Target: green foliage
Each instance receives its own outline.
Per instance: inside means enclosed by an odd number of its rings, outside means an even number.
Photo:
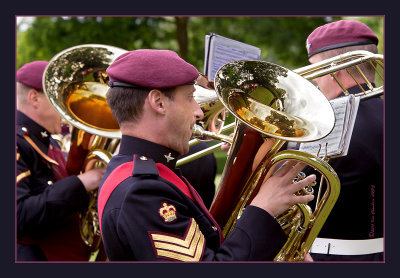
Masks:
[[[197,19],[199,25],[201,26],[205,33],[212,32],[259,47],[262,51],[262,59],[268,61],[283,65],[287,67],[304,65],[307,61],[305,53],[305,40],[308,34],[317,26],[326,23],[326,19],[321,17],[317,18],[293,17],[228,17],[224,18],[210,18],[192,19],[193,23]]]
[[[385,18],[376,16],[370,17],[344,17],[343,19],[357,20],[364,23],[370,27],[378,37],[379,41],[378,46],[378,52],[379,54],[383,54],[384,44],[384,36],[383,32],[384,24],[384,19]]]
[[[169,18],[143,17],[48,17],[36,17],[30,28],[24,32],[18,32],[17,47],[17,66],[18,68],[25,63],[34,60],[49,60],[57,53],[69,47],[81,44],[106,44],[115,46],[129,50],[141,48],[154,48],[155,37],[165,42],[174,40],[174,31],[165,32],[165,28],[157,28]]]
[[[217,173],[221,174],[224,168],[227,156],[227,152],[220,150],[219,150],[214,153],[217,163]]]
[[[262,59],[292,69],[308,64],[305,46],[305,40],[309,33],[318,26],[342,18],[318,17],[268,17],[188,17],[187,34],[188,42],[180,45],[177,40],[177,27],[179,23],[172,17],[35,17],[29,29],[17,32],[17,68],[25,63],[37,59],[49,60],[57,53],[69,47],[81,44],[95,43],[112,45],[128,50],[144,48],[169,49],[176,51],[181,54],[188,53],[186,60],[196,66],[202,72],[204,65],[205,36],[211,32],[262,48]],[[366,23],[378,34],[381,42],[383,42],[383,17],[351,17]],[[383,43],[380,43],[379,48],[383,50]]]
[[[375,16],[362,17],[266,17],[187,17],[187,27],[180,25],[187,33],[188,42],[178,44],[177,25],[186,20],[177,20],[173,17],[35,17],[27,30],[17,30],[17,68],[33,60],[49,60],[55,55],[66,48],[81,44],[107,44],[129,50],[144,48],[165,49],[174,50],[181,54],[188,53],[186,60],[194,65],[202,72],[204,67],[205,36],[211,32],[261,48],[262,52],[262,59],[292,69],[308,65],[308,60],[305,47],[305,41],[308,35],[318,26],[344,18],[358,20],[367,24],[378,35],[380,42],[378,46],[379,53],[383,53],[384,42],[383,37],[384,18]],[[215,154],[218,162],[218,173],[222,172],[226,157],[226,153],[218,150]],[[231,114],[226,121],[226,124],[233,122],[234,118]]]

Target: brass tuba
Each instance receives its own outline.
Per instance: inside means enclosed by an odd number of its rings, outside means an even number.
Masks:
[[[250,161],[255,160],[261,149],[260,145],[269,144],[265,142],[266,137],[277,137],[272,134],[256,134],[252,132],[253,124],[244,124],[238,114],[236,122],[222,127],[222,133],[236,126],[235,139],[230,139],[222,134],[203,131],[202,136],[197,135],[200,140],[215,139],[225,142],[236,143],[231,148],[224,171],[221,184],[211,208],[211,211],[224,229],[224,235],[227,236],[233,227],[240,212],[250,200],[252,193],[256,192],[257,186],[250,182],[260,182],[261,178],[256,175],[256,171],[253,166],[249,169],[244,169]],[[277,153],[282,140],[293,141],[303,141],[292,138],[278,138],[278,142],[270,140],[272,147],[264,158],[267,169],[263,170],[259,166],[256,170],[264,174],[274,170],[276,163],[285,159],[310,160],[309,165],[320,165],[319,170],[328,182],[328,188],[321,200],[317,198],[317,206],[313,213],[308,207],[300,204],[290,210],[285,214],[278,217],[278,221],[290,236],[286,244],[274,260],[301,260],[304,253],[308,250],[323,224],[339,193],[339,183],[336,175],[332,169],[327,163],[328,159],[319,159],[304,153],[300,153],[302,158],[298,158],[299,152],[295,151],[284,151]],[[383,85],[384,81],[383,74],[384,69],[383,56],[366,51],[351,51],[292,71],[310,81],[314,78],[330,74],[338,83],[344,93],[349,94],[336,76],[336,72],[344,70],[350,75],[361,89],[361,93],[357,94],[362,100],[383,94],[384,90]],[[179,165],[198,158],[205,154],[210,153],[220,148],[223,143],[219,143],[200,153],[196,153],[178,161]],[[371,83],[361,67],[368,63],[375,71],[375,84]],[[250,73],[248,78],[241,74],[243,78],[242,82],[252,83],[254,69],[249,69]],[[211,99],[216,99],[217,95],[215,91],[208,90]],[[193,135],[202,133],[202,128],[194,128]],[[222,84],[231,84],[220,77],[216,76],[216,79],[220,78]],[[310,97],[318,94],[312,88]],[[305,229],[308,225],[310,229],[312,225],[317,226],[309,231]],[[309,187],[305,190],[310,194],[314,191]],[[228,187],[229,179],[236,181]],[[302,225],[298,220],[300,216],[304,218]],[[251,140],[245,137],[253,136],[257,139]],[[189,143],[194,144],[198,142],[197,138]],[[246,149],[250,152],[244,160]],[[244,71],[242,64],[237,71]],[[321,104],[326,105],[326,100],[321,100]],[[204,102],[198,102],[203,109]],[[367,88],[363,87],[360,83],[365,83]],[[239,89],[233,85],[231,90]],[[242,153],[234,148],[238,149],[243,148]],[[246,140],[251,144],[245,142],[237,143]],[[320,104],[316,102],[316,109]],[[302,90],[302,85],[297,88]],[[235,170],[229,169],[236,166]],[[320,187],[322,186],[323,180],[321,180]],[[309,111],[314,111],[312,107]],[[230,216],[231,211],[234,215]],[[243,147],[247,145],[247,149]]]
[[[318,140],[326,136],[332,131],[335,121],[333,109],[327,99],[313,84],[292,71],[277,65],[262,61],[255,61],[244,60],[228,63],[219,69],[215,77],[215,91],[219,99],[224,105],[236,118],[234,135],[219,187],[210,209],[211,213],[222,228],[225,237],[230,234],[243,210],[249,204],[263,182],[274,172],[275,168],[283,162],[289,160],[295,160],[302,161],[319,171],[323,176],[326,182],[325,193],[322,197],[317,208],[313,212],[309,206],[304,204],[297,204],[281,215],[277,219],[289,238],[285,245],[274,259],[278,261],[299,261],[304,259],[304,254],[308,251],[335,203],[339,195],[340,185],[337,175],[328,163],[324,160],[303,152],[291,150],[278,152],[285,141],[302,142],[308,142]],[[297,194],[313,194],[312,185]],[[211,138],[229,141],[226,136],[215,134]],[[206,131],[205,135],[212,135]],[[304,178],[300,174],[299,179]]]
[[[70,175],[76,175],[97,167],[105,167],[118,145],[121,135],[118,124],[113,115],[106,101],[105,95],[108,89],[108,76],[105,69],[120,55],[127,51],[113,46],[97,44],[86,44],[72,47],[60,52],[51,59],[44,72],[43,83],[44,92],[55,109],[72,128],[67,163],[67,170]],[[99,251],[101,240],[97,211],[97,190],[91,192],[88,208],[80,214],[80,231],[82,239],[94,254]]]
[[[352,51],[309,65],[293,70],[296,73],[308,80],[311,81],[315,78],[330,74],[342,89],[345,95],[349,94],[337,77],[336,73],[341,70],[345,70],[354,80],[359,87],[361,92],[355,95],[360,97],[361,100],[376,96],[381,96],[384,92],[384,59],[382,54],[375,54],[368,51],[356,50],[358,51]],[[211,140],[213,136],[218,140],[219,133],[229,131],[234,128],[235,124],[233,123],[226,125],[222,125],[217,134],[202,135],[198,136],[200,132],[197,128],[193,133],[197,138],[190,141],[190,145],[193,145],[202,140]],[[177,165],[181,165],[198,158],[204,155],[218,150],[223,143],[219,143],[209,147],[206,151],[199,153],[195,153],[182,159],[178,160]],[[364,64],[368,64],[375,70],[375,84],[371,83],[360,66]],[[214,90],[208,90],[208,102],[214,104],[218,98]],[[201,97],[198,102],[202,109],[206,111],[209,104],[204,101],[205,97]],[[360,83],[365,83],[367,88],[363,87]],[[355,71],[350,71],[351,68],[355,68]],[[355,76],[358,71],[359,77]],[[197,91],[195,91],[195,96],[196,98]],[[223,137],[224,141],[227,137]],[[204,89],[202,89],[203,93],[204,96]]]

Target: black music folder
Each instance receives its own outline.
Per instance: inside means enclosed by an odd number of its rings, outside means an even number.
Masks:
[[[205,53],[204,74],[208,77],[209,81],[214,81],[214,77],[219,68],[227,63],[232,62],[238,60],[260,60],[261,56],[261,49],[257,47],[238,41],[218,35],[214,33],[209,33],[211,34],[205,36]]]

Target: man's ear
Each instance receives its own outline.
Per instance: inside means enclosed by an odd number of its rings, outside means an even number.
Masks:
[[[160,90],[154,89],[150,91],[148,95],[148,100],[151,107],[156,113],[159,113],[164,114],[165,112],[165,96]]]
[[[39,106],[40,102],[40,98],[39,93],[38,91],[34,89],[30,89],[28,93],[28,98],[27,96],[28,101],[33,107],[37,108]]]

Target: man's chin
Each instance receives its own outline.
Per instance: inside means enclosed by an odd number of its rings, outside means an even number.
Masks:
[[[184,155],[188,153],[189,151],[189,144],[186,145],[188,146],[183,146],[182,150],[182,154],[181,152],[180,155]]]

